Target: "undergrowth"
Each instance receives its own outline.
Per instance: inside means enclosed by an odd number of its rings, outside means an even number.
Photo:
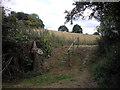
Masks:
[[[94,65],[92,69],[93,70],[93,74],[96,81],[97,79],[98,83],[98,84],[100,88],[119,88],[120,82],[120,76],[119,78],[120,74],[119,70],[120,66],[120,62],[119,57],[120,59],[120,43],[118,43],[116,44],[111,46],[108,52],[106,52],[106,54],[104,57],[98,58],[101,59],[97,62],[98,63]]]

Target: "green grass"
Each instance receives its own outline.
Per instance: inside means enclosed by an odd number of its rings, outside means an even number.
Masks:
[[[13,86],[11,85],[3,85],[3,88],[8,88],[10,87],[15,88],[13,87],[18,88],[30,88],[30,87],[42,84],[46,83],[47,84],[54,83],[61,80],[66,79],[72,78],[74,75],[70,75],[58,74],[55,75],[51,74],[47,74],[39,76],[29,79],[26,79],[21,82],[19,82],[21,83]]]
[[[23,83],[35,84],[36,86],[36,84],[47,83],[51,83],[64,79],[70,78],[72,76],[68,75],[59,74],[57,75],[48,74],[40,76],[39,76],[33,79],[28,80],[28,79],[23,81]]]

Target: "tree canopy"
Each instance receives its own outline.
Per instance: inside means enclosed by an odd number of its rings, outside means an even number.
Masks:
[[[99,35],[99,33],[98,32],[94,32],[93,35]]]
[[[90,9],[91,11],[90,16],[89,14],[89,19],[90,19],[94,18],[100,22],[100,26],[97,29],[101,36],[100,40],[98,41],[99,47],[98,46],[98,51],[101,61],[97,63],[95,67],[94,68],[94,76],[100,86],[101,87],[114,88],[118,88],[120,83],[120,79],[119,77],[120,73],[119,71],[120,65],[119,61],[120,63],[119,57],[120,59],[120,8],[120,2],[84,2],[74,1],[76,2],[72,4],[76,6],[70,11],[65,11],[66,14],[67,12],[66,19],[66,23],[69,22],[73,23],[73,20],[77,20],[80,17],[84,19],[85,18],[84,14],[83,14],[86,9]]]
[[[23,21],[24,24],[31,27],[36,28],[44,28],[44,25],[42,20],[38,18],[40,17],[38,15],[33,13],[34,14],[27,14],[23,12],[17,12],[17,13],[13,11],[9,14],[8,18],[11,17],[12,18],[16,18],[16,20],[20,20]]]
[[[81,26],[80,26],[77,24],[73,26],[72,32],[75,33],[83,33],[82,30]]]
[[[61,25],[58,29],[58,31],[64,31],[69,32],[69,30],[65,25]]]
[[[116,38],[118,41],[118,38],[120,34],[120,27],[119,29],[120,23],[119,24],[120,19],[120,15],[119,11],[120,11],[118,8],[120,7],[120,2],[112,2],[114,3],[108,2],[81,2],[77,1],[74,3],[72,4],[76,6],[70,11],[65,11],[66,14],[67,12],[66,18],[65,16],[66,20],[66,24],[67,22],[71,22],[72,25],[73,20],[77,20],[80,17],[85,18],[84,14],[83,13],[86,9],[90,9],[92,11],[89,16],[89,20],[90,19],[94,18],[100,22],[100,25],[99,32],[110,37],[111,38]]]

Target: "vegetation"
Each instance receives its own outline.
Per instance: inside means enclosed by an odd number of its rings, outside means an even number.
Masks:
[[[44,28],[44,25],[42,20],[38,18],[40,17],[38,15],[33,13],[34,14],[28,14],[21,12],[17,12],[17,13],[13,11],[12,11],[10,15],[9,13],[9,17],[19,20],[22,20],[25,25],[28,26],[35,28]]]
[[[120,7],[120,2],[112,2],[114,3],[108,2],[81,2],[77,1],[74,3],[75,7],[69,12],[70,11],[65,11],[67,14],[66,18],[66,22],[69,22],[69,20],[72,24],[73,20],[74,20],[80,16],[83,18],[84,18],[83,14],[82,14],[86,9],[87,8],[91,8],[92,11],[90,15],[89,14],[89,19],[93,18],[93,17],[99,21],[100,21],[100,27],[98,28],[99,34],[100,32],[102,36],[100,40],[99,41],[99,48],[98,50],[99,56],[103,56],[102,57],[99,63],[95,65],[94,70],[93,69],[94,76],[99,83],[100,87],[118,88],[120,83],[120,79],[119,77],[120,73],[118,68],[120,67],[119,59],[120,51],[120,44],[119,46],[120,38],[120,24],[119,26],[120,19],[120,15],[119,11],[120,11],[118,8]]]
[[[72,33],[65,32],[63,33],[67,33],[63,35],[62,33],[64,32],[54,32],[46,30],[43,29],[43,26],[42,27],[39,25],[25,23],[28,21],[32,22],[31,23],[39,21],[38,16],[35,14],[28,14],[22,13],[20,12],[16,13],[12,11],[8,16],[5,14],[4,7],[2,11],[3,16],[2,21],[3,24],[2,25],[3,28],[2,33],[3,33],[2,38],[3,39],[2,42],[3,48],[2,46],[3,62],[2,60],[3,65],[2,70],[3,68],[3,82],[8,82],[13,80],[17,81],[18,79],[32,77],[46,73],[47,70],[42,69],[38,71],[34,72],[33,69],[34,58],[32,53],[31,52],[33,41],[36,41],[37,47],[43,50],[44,54],[41,58],[41,60],[45,61],[43,60],[49,55],[51,55],[52,50],[57,47],[65,45],[70,45],[73,41],[75,37],[80,37],[81,42],[79,43],[84,44],[96,44],[96,38],[100,38],[92,35],[84,36],[84,38],[79,34],[73,35],[72,39],[71,37]],[[29,16],[29,20],[28,18]],[[41,24],[43,25],[45,24]]]
[[[46,83],[46,84],[54,83],[64,79],[69,79],[69,78],[72,78],[74,75],[64,75],[64,74],[56,74],[55,76],[54,74],[45,74],[45,75],[41,75],[42,76],[34,77],[34,79],[26,79],[24,81],[22,81],[22,84],[20,84],[19,86],[17,86],[17,88],[31,88],[31,87],[34,88],[36,86],[42,84],[44,85]],[[3,86],[3,88],[15,88],[14,86],[9,86],[9,85],[8,86]],[[30,87],[30,86],[32,86]]]
[[[52,36],[52,41],[53,39],[52,44],[53,42],[55,46],[55,42],[57,42],[56,45],[60,42],[59,41],[63,43],[65,44],[63,45],[69,45],[77,38],[79,38],[80,42],[78,43],[81,45],[96,45],[97,44],[97,40],[101,38],[97,35],[89,35],[74,33],[65,32],[61,32],[53,31],[49,30],[49,32]]]
[[[77,24],[73,26],[73,28],[72,32],[75,33],[83,33],[82,30],[81,26],[80,26]]]
[[[69,30],[65,25],[61,25],[58,29],[58,31],[64,31],[69,32]]]
[[[65,45],[70,45],[73,41],[74,39],[79,37],[80,39],[80,44],[86,45],[87,44],[91,45],[96,44],[96,39],[100,37],[99,36],[93,35],[83,35],[75,33],[76,34],[70,33],[68,33],[69,29],[65,26],[61,27],[57,30],[67,31],[65,32],[51,32],[53,31],[44,30],[44,25],[41,19],[39,18],[37,14],[29,14],[22,12],[17,12],[17,13],[13,11],[8,15],[6,15],[5,10],[6,9],[2,8],[2,17],[3,15],[2,22],[2,56],[3,60],[2,61],[2,66],[3,82],[9,82],[14,80],[16,81],[19,79],[23,78],[27,78],[34,77],[38,75],[41,75],[47,72],[47,70],[43,69],[41,69],[37,71],[33,71],[34,57],[32,52],[31,51],[33,43],[33,41],[36,41],[37,47],[41,49],[44,53],[40,58],[41,62],[42,61],[46,60],[44,59],[51,55],[52,50],[57,47]],[[72,77],[70,76],[65,75],[59,74],[61,75],[56,75],[55,78],[51,79],[51,75],[50,78],[48,75],[48,78],[40,76],[41,77],[39,80],[33,81],[29,81],[35,84],[38,83],[48,82],[52,82],[68,78]]]
[[[3,82],[5,82],[18,79],[23,77],[26,72],[34,70],[33,69],[33,55],[31,52],[33,41],[36,41],[37,45],[37,47],[42,49],[44,53],[44,54],[41,58],[41,60],[45,60],[43,59],[48,56],[51,53],[52,49],[49,38],[49,33],[46,31],[41,32],[43,33],[38,33],[34,32],[32,28],[43,28],[44,26],[44,25],[41,20],[40,20],[36,14],[31,14],[31,15],[20,12],[16,13],[12,11],[8,16],[5,13],[5,11],[3,7],[2,10],[2,17],[3,15],[2,22],[2,56],[3,60],[2,61],[3,67],[2,65]],[[26,21],[28,21],[32,24],[26,24]]]
[[[98,32],[94,32],[93,35],[99,35],[99,33]]]

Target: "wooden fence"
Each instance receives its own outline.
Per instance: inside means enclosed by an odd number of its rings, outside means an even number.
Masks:
[[[79,38],[76,38],[72,43],[68,49],[67,52],[67,59],[68,67],[72,66],[71,65],[71,58],[70,57],[74,51],[74,47],[75,49],[74,45],[78,45],[76,46],[79,47]]]

